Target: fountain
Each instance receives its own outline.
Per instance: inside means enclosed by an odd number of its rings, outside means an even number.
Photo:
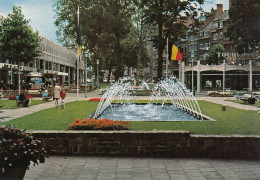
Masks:
[[[203,120],[203,116],[200,109],[199,105],[196,99],[188,89],[177,78],[173,76],[174,77],[167,78],[154,85],[151,95],[149,99],[149,102],[144,104],[140,103],[136,103],[135,98],[131,96],[129,92],[133,84],[130,78],[125,77],[111,86],[104,94],[98,106],[94,115],[94,118],[107,118],[115,120],[142,121],[176,121]],[[143,87],[146,87],[147,83],[143,82]]]

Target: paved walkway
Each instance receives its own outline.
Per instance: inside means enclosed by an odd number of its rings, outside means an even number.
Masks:
[[[178,158],[174,159],[150,158],[124,158],[102,157],[70,157],[54,156],[47,159],[45,163],[38,166],[32,166],[26,173],[24,180],[58,180],[56,179],[63,180],[260,180],[260,161],[227,160],[194,159],[182,159]]]
[[[16,109],[4,109],[2,113],[0,113],[0,122],[8,121],[34,113],[42,110],[50,108],[55,107],[55,102],[53,101],[45,103],[44,103],[27,107]],[[87,94],[87,98],[85,98],[85,94],[83,93],[79,93],[78,98],[76,93],[68,93],[65,99],[65,103],[68,103],[73,101],[82,100],[86,100],[92,97],[101,97],[101,95],[97,95],[99,94],[95,91]],[[34,98],[37,99],[42,99],[40,98]],[[60,101],[59,102],[60,104]]]
[[[222,105],[234,107],[239,109],[248,110],[259,110],[260,112],[260,107],[253,106],[251,105],[235,103],[228,101],[225,100],[236,100],[236,98],[234,97],[216,97],[204,96],[200,96],[202,97],[197,97],[197,100],[204,100],[219,104],[223,104]]]

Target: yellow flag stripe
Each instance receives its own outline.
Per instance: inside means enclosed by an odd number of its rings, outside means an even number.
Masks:
[[[178,52],[178,47],[177,46],[173,44],[172,47],[172,51],[171,60],[176,60]]]
[[[82,47],[83,46],[79,46],[78,49],[78,55],[80,58]]]

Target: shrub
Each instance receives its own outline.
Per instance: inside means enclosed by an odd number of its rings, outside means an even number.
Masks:
[[[121,121],[116,121],[105,119],[96,119],[84,118],[83,120],[77,119],[76,118],[76,122],[71,123],[68,128],[70,130],[128,130],[128,129],[130,125],[128,121],[124,121],[120,120]]]
[[[45,161],[45,157],[47,157],[47,153],[42,146],[42,145],[41,141],[35,139],[29,134],[24,131],[26,130],[21,130],[12,126],[9,125],[5,127],[0,127],[0,174],[3,175],[8,172],[11,168],[16,167],[24,167],[28,169],[31,162],[35,164],[44,163]]]

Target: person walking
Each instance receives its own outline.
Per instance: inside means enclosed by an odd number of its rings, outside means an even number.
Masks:
[[[55,88],[54,86],[54,90],[53,93],[54,91],[53,99],[54,97],[56,107],[58,107],[58,101],[60,98],[61,86],[60,88],[59,83],[56,83]]]

